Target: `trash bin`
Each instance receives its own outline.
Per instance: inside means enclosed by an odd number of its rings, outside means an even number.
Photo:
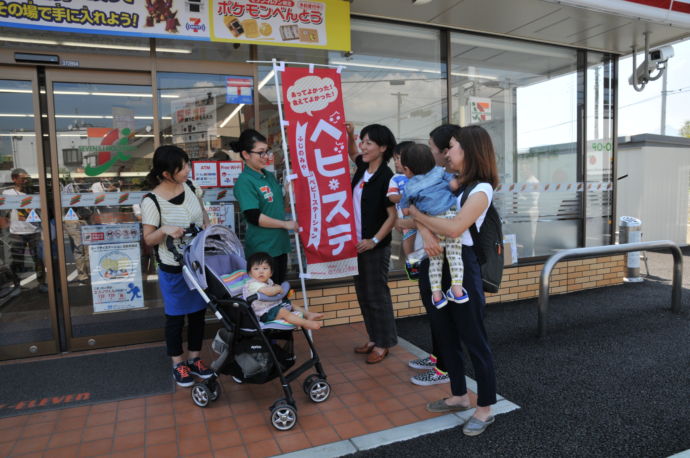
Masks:
[[[623,216],[620,218],[619,231],[619,242],[620,244],[641,242],[641,220],[628,216]],[[640,251],[630,252],[627,255],[626,275],[624,278],[624,282],[641,282],[644,280],[640,275]]]

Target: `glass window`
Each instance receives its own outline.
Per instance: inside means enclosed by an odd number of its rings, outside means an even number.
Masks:
[[[86,82],[54,82],[50,88],[54,102],[54,114],[62,198],[65,257],[64,261],[73,338],[139,330],[157,329],[161,326],[160,309],[162,305],[155,275],[152,253],[141,241],[139,203],[143,194],[140,190],[144,178],[150,168],[150,159],[154,149],[152,91],[150,84],[110,84]]]
[[[585,213],[586,247],[611,244],[611,226],[613,187],[612,175],[614,111],[613,107],[614,81],[614,65],[612,56],[592,52],[588,54],[587,79],[587,103],[586,128],[587,136],[585,154],[586,180],[586,204]]]
[[[174,144],[184,149],[192,159],[208,159],[221,150],[231,155],[229,144],[233,139],[237,139],[241,131],[253,116],[253,105],[227,103],[227,79],[229,75],[188,73],[176,73],[158,72],[158,93],[160,120],[161,144]],[[232,154],[233,158],[239,160],[239,156]]]
[[[0,182],[1,186],[0,209],[0,309],[0,333],[3,345],[13,345],[50,340],[52,336],[44,257],[42,230],[44,224],[40,209],[41,203],[38,186],[39,171],[37,165],[37,139],[35,131],[34,104],[34,89],[31,81],[9,80],[0,80],[0,145]]]
[[[451,121],[459,125],[480,124],[490,133],[496,150],[501,184],[495,195],[495,202],[505,222],[504,234],[515,234],[519,258],[548,255],[555,250],[577,246],[580,223],[580,195],[577,168],[577,52],[570,49],[453,32],[451,36]]]
[[[357,130],[371,123],[385,124],[392,130],[398,141],[413,140],[426,143],[430,130],[443,123],[445,116],[446,66],[441,57],[441,34],[439,30],[358,19],[353,19],[351,25],[353,54],[346,57],[341,53],[329,52],[329,64],[342,64],[347,67],[343,72],[343,93],[345,109],[348,119],[354,123]]]

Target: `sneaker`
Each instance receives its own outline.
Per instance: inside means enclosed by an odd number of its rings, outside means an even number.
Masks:
[[[424,358],[412,360],[408,362],[408,366],[414,369],[422,370],[426,370],[433,369],[436,363],[436,359],[430,355]]]
[[[449,383],[450,381],[448,373],[444,373],[435,368],[431,369],[431,370],[418,374],[410,378],[411,383],[422,386],[429,386],[438,384]]]
[[[197,357],[187,362],[191,374],[195,375],[203,379],[207,379],[214,375],[213,371],[207,367],[205,365],[202,360],[198,357]]]
[[[179,386],[186,387],[192,386],[196,382],[191,374],[190,369],[186,362],[182,362],[173,367],[173,377],[176,382]]]
[[[419,266],[419,262],[413,263],[406,261],[405,264],[405,271],[409,280],[414,281],[418,281],[420,275]]]

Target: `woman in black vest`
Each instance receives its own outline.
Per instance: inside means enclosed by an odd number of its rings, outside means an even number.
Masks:
[[[389,349],[397,344],[397,335],[394,318],[393,307],[388,282],[388,277],[391,248],[391,231],[397,218],[394,204],[387,198],[388,185],[393,173],[387,165],[396,142],[392,132],[385,126],[374,124],[365,127],[360,133],[360,153],[355,144],[353,125],[347,123],[347,129],[349,140],[349,154],[357,169],[352,180],[354,210],[358,241],[358,274],[355,278],[355,287],[361,311],[369,338],[366,343],[354,349],[355,353],[368,354],[367,363],[374,364],[383,360],[389,354]]]

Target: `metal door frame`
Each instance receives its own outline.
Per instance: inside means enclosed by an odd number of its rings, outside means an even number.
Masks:
[[[153,91],[152,76],[151,72],[133,72],[102,70],[89,70],[54,68],[46,68],[46,94],[48,102],[48,117],[50,125],[51,165],[51,170],[59,170],[58,149],[53,88],[53,83],[90,83],[140,85],[151,87],[153,109],[152,114],[155,120],[158,112],[157,105],[157,99]],[[64,319],[65,339],[67,346],[64,350],[71,351],[117,346],[134,342],[138,343],[161,340],[163,336],[163,330],[152,330],[123,333],[104,334],[96,336],[74,337],[72,330],[72,318],[70,309],[66,268],[61,267],[58,272],[58,278],[61,294],[61,305]],[[60,198],[53,201],[56,229],[56,242],[58,259],[66,259],[66,250],[64,241],[63,210]],[[52,182],[54,196],[60,196],[59,179]],[[95,343],[94,337],[97,337],[97,343]]]
[[[34,131],[36,136],[35,151],[37,162],[39,189],[39,195],[41,199],[41,215],[48,215],[47,183],[45,169],[43,145],[43,137],[44,133],[41,128],[40,90],[39,85],[37,67],[33,66],[10,66],[0,65],[1,80],[10,80],[31,81],[33,92]],[[20,358],[59,353],[59,339],[60,341],[58,322],[54,277],[51,263],[46,262],[46,280],[48,287],[48,311],[53,339],[47,341],[31,342],[4,346],[0,346],[0,360]],[[41,235],[43,240],[50,240],[50,224],[41,224]],[[43,243],[43,256],[47,259],[51,259],[51,243]]]

